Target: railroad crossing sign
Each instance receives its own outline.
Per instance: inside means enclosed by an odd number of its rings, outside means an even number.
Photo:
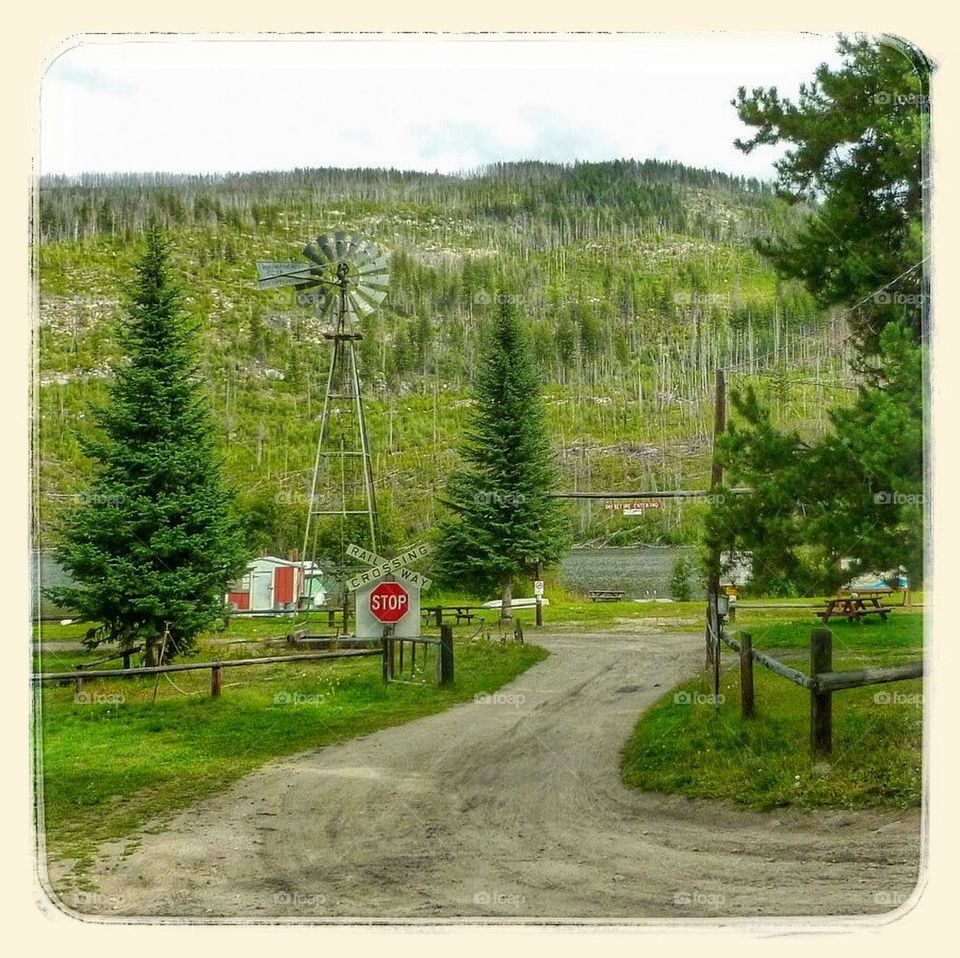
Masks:
[[[369,606],[372,616],[380,622],[387,624],[393,624],[397,622],[408,612],[410,605],[410,596],[401,583],[389,581],[385,581],[377,584],[371,591],[369,597]]]
[[[385,626],[391,627],[394,636],[400,638],[418,637],[421,633],[420,612],[420,590],[430,586],[431,580],[405,566],[429,554],[429,547],[424,543],[406,549],[393,559],[387,559],[351,543],[346,551],[349,556],[367,564],[371,567],[345,580],[348,587],[355,592],[356,634],[358,638],[381,638]]]
[[[404,568],[409,564],[429,554],[429,546],[422,544],[407,549],[395,558],[388,560],[351,543],[346,550],[347,555],[368,564],[372,567],[347,579],[347,585],[352,590],[356,590],[366,584],[394,572],[397,577],[421,589],[427,589],[432,584],[431,580],[417,572]]]

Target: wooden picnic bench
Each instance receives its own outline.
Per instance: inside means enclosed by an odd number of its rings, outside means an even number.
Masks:
[[[880,595],[889,594],[890,590],[871,590],[833,597],[829,600],[825,609],[819,610],[814,613],[825,624],[833,617],[845,618],[851,622],[859,622],[867,616],[876,614],[885,622],[890,613],[890,607],[880,604]]]
[[[619,590],[589,590],[588,595],[592,602],[611,602],[622,601],[625,596],[625,591]]]
[[[464,606],[438,606],[424,607],[421,611],[426,623],[432,619],[438,627],[442,624],[444,613],[454,614],[456,624],[463,622],[470,624],[483,607],[463,605]]]

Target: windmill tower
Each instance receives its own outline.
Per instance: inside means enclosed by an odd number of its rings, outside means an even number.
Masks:
[[[342,557],[347,543],[356,538],[368,538],[370,550],[376,554],[378,530],[372,461],[355,346],[362,338],[358,320],[374,311],[385,298],[388,281],[388,262],[377,246],[359,237],[340,234],[319,236],[304,247],[303,254],[310,262],[257,262],[258,288],[294,287],[299,304],[314,303],[324,338],[333,344],[310,488],[302,554],[303,559],[316,559],[318,537],[321,532],[338,535]]]

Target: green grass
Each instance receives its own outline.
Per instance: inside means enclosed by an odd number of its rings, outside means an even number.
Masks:
[[[724,698],[718,712],[707,698],[713,687],[708,675],[677,686],[641,717],[622,753],[621,773],[626,784],[649,791],[677,793],[693,797],[731,800],[760,810],[786,806],[855,808],[866,807],[910,808],[920,805],[921,789],[922,680],[913,680],[841,691],[833,695],[834,751],[829,761],[812,761],[809,752],[809,693],[756,663],[754,668],[756,717],[750,721],[739,718],[739,671],[734,654],[727,652],[720,690]],[[831,624],[835,670],[901,663],[922,655],[922,615],[905,611],[894,612],[887,623]],[[818,622],[811,618],[747,626],[756,649],[782,653],[786,663],[809,674],[809,635]]]
[[[97,700],[87,704],[75,703],[73,687],[45,686],[40,694],[38,751],[45,833],[49,852],[76,861],[75,879],[80,881],[98,843],[122,838],[149,824],[158,823],[272,759],[336,742],[433,713],[482,691],[493,691],[549,654],[539,646],[458,639],[456,643],[456,682],[443,690],[430,685],[382,684],[379,658],[232,668],[224,672],[223,695],[217,700],[209,696],[209,671],[177,673],[159,681],[156,704],[151,703],[155,679],[106,679],[85,683],[84,691]],[[250,649],[207,645],[200,649],[200,659],[251,656]],[[91,659],[88,652],[64,652],[42,662],[47,671]],[[278,703],[277,695],[299,698],[291,704]]]

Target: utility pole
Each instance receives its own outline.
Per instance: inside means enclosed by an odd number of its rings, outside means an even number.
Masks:
[[[712,668],[714,673],[714,694],[718,694],[719,678],[719,632],[720,626],[718,606],[720,583],[721,544],[715,537],[708,544],[708,562],[706,628],[705,632],[706,646],[706,669]],[[715,399],[713,447],[710,490],[713,495],[723,485],[723,469],[718,454],[718,440],[725,430],[726,420],[725,389],[725,377],[722,368],[717,368],[716,373],[716,390]]]

